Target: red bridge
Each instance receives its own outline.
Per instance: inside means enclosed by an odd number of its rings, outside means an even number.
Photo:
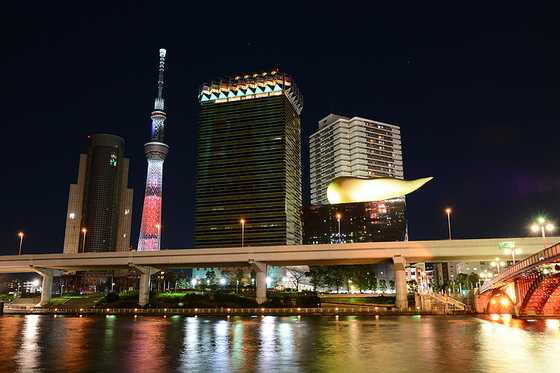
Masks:
[[[483,285],[476,296],[476,311],[482,313],[504,313],[520,316],[560,316],[560,242],[533,255],[509,268]]]

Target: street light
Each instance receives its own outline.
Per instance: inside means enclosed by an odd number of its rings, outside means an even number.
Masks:
[[[545,224],[547,230],[551,230],[554,229],[554,226],[543,218],[542,217],[538,219],[538,222],[534,222],[532,228],[532,230],[536,232],[540,229],[542,233],[544,248],[545,249],[547,248],[545,234]]]
[[[85,252],[85,241],[87,229],[85,228],[82,229],[83,235],[83,239],[82,252]]]
[[[496,258],[496,261],[491,263],[492,266],[497,267],[498,274],[500,274],[500,266],[502,266],[502,268],[505,264],[502,260],[500,263],[499,258]]]
[[[338,242],[340,245],[341,241],[340,224],[341,214],[337,214],[336,217],[337,215],[338,227],[338,241],[340,242]]]
[[[19,234],[18,234],[20,238],[19,251],[19,255],[21,255],[22,242],[24,234],[23,232],[19,232]]]
[[[521,253],[521,250],[518,248],[510,248],[512,249],[507,249],[504,251],[506,254],[510,254],[511,251],[513,261],[513,265],[515,265],[516,261],[515,260],[515,256],[516,252],[517,254]]]
[[[243,219],[241,219],[240,222],[242,225],[242,240],[241,245],[242,243],[241,247],[244,247],[244,230],[245,220]]]
[[[450,214],[451,210],[452,209],[448,208],[446,210],[448,221],[449,240],[451,240],[451,233],[450,218]]]

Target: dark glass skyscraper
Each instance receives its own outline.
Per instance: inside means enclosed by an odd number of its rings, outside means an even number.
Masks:
[[[130,243],[131,218],[133,190],[127,188],[129,160],[124,157],[124,140],[120,137],[107,134],[89,135],[87,155],[81,155],[77,184],[72,184],[70,188],[64,248],[63,253],[129,251]]]
[[[195,248],[299,244],[302,240],[299,208],[301,204],[301,148],[300,115],[303,106],[301,94],[289,75],[276,71],[270,71],[218,79],[201,86],[199,93],[200,110],[199,115],[195,240]]]
[[[314,206],[303,206],[301,210],[304,240],[304,244],[326,244],[347,243],[392,241],[401,241],[406,239],[405,202],[404,196],[385,200],[376,201]]]

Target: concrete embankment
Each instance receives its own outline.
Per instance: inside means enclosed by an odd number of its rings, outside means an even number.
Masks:
[[[351,315],[362,315],[366,316],[383,315],[439,315],[444,314],[440,311],[424,311],[411,309],[405,310],[388,309],[377,307],[339,307],[317,308],[152,308],[154,309],[132,308],[85,308],[81,309],[65,308],[47,308],[36,307],[29,309],[10,312],[8,313],[34,314],[63,315],[109,315],[138,316],[142,315],[159,316],[170,316],[179,315],[190,316],[205,315],[228,316],[324,316]]]

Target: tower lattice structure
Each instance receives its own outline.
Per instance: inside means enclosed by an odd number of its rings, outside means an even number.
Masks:
[[[152,124],[151,141],[145,144],[144,148],[148,162],[147,177],[141,226],[137,251],[154,251],[160,249],[161,229],[162,191],[163,164],[169,148],[163,141],[164,133],[164,123],[166,116],[164,111],[163,86],[164,66],[166,53],[166,49],[159,49],[160,60],[159,65],[158,95],[155,100],[154,109],[151,114]]]

